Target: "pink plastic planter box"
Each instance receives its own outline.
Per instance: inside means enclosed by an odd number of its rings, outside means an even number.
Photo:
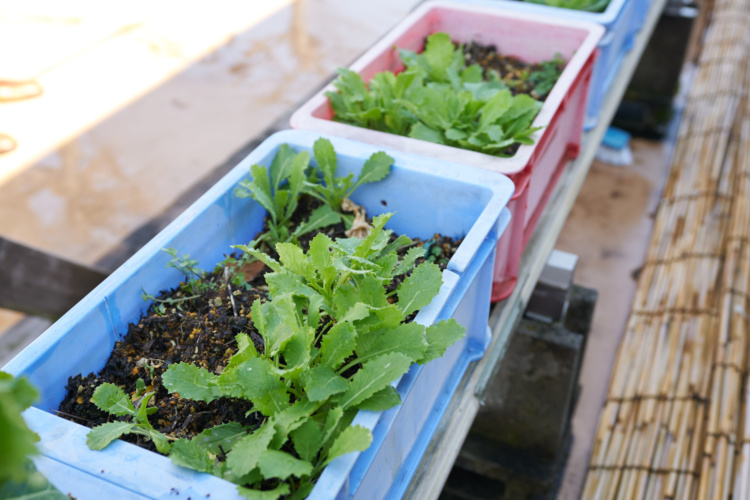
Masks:
[[[333,112],[324,93],[335,88],[331,83],[295,112],[291,119],[293,128],[307,129],[449,161],[478,167],[508,175],[514,182],[516,190],[508,206],[513,216],[510,225],[498,243],[493,282],[492,302],[508,297],[516,284],[521,254],[558,178],[568,161],[578,156],[586,108],[588,88],[596,55],[596,46],[604,31],[602,27],[592,23],[513,12],[504,12],[494,8],[447,2],[426,2],[408,16],[350,67],[368,81],[378,72],[386,70],[398,72],[404,69],[395,47],[421,52],[426,36],[436,32],[448,32],[454,41],[465,43],[471,41],[496,45],[499,51],[532,62],[547,60],[559,52],[568,62],[560,78],[548,96],[533,125],[545,127],[533,135],[534,146],[521,146],[512,158],[502,158],[353,126],[333,121]]]

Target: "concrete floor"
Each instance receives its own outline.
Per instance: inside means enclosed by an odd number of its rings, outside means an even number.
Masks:
[[[573,444],[560,491],[557,500],[577,500],[584,482],[599,416],[606,394],[617,351],[637,285],[632,273],[639,269],[644,260],[653,224],[652,215],[656,210],[668,172],[667,146],[662,143],[635,139],[632,143],[634,164],[627,167],[617,167],[595,162],[592,166],[555,248],[580,255],[574,280],[576,284],[598,290],[599,294],[579,381],[582,388],[572,422]]]

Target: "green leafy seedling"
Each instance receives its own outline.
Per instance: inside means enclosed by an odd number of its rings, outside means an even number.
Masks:
[[[234,433],[239,437],[226,445],[221,455],[198,439],[176,441],[170,455],[175,463],[218,475],[241,485],[240,492],[249,497],[277,498],[286,493],[303,497],[326,465],[344,454],[365,450],[373,440],[370,431],[350,423],[358,410],[381,411],[400,404],[400,397],[392,384],[415,363],[425,363],[442,355],[466,330],[452,319],[426,327],[406,319],[431,302],[440,289],[443,277],[435,264],[413,265],[425,252],[420,248],[411,248],[401,260],[396,250],[412,241],[402,236],[391,242],[391,232],[384,227],[391,214],[375,217],[369,237],[332,240],[323,234],[316,235],[306,252],[292,243],[276,243],[277,260],[250,246],[235,247],[264,262],[273,271],[265,275],[271,298],[266,303],[256,299],[251,308],[251,318],[265,348],[259,353],[246,333],[237,335],[238,350],[220,375],[184,362],[170,366],[161,379],[170,393],[209,403],[220,398],[248,399],[265,420],[259,427]],[[395,277],[407,275],[393,292],[387,292]]]
[[[327,139],[321,138],[314,143],[313,152],[319,171],[325,183],[321,183],[318,176],[313,177],[314,182],[307,182],[307,192],[330,206],[332,210],[340,211],[343,200],[350,197],[357,188],[364,184],[379,181],[385,178],[390,172],[394,159],[383,152],[374,153],[364,164],[358,178],[354,182],[354,175],[351,173],[345,177],[336,177],[337,159],[332,143]]]
[[[424,50],[420,55],[403,49],[398,52],[407,69],[397,76],[387,71],[375,75],[368,86],[357,73],[350,70],[339,70],[339,76],[334,83],[339,92],[327,92],[336,120],[367,128],[502,157],[511,155],[515,144],[533,144],[532,134],[541,128],[531,126],[542,104],[524,93],[514,97],[493,71],[486,80],[479,65],[466,66],[462,46],[453,44],[446,33],[436,33],[428,37]]]
[[[117,416],[125,416],[130,417],[129,421],[116,421],[105,423],[93,428],[87,435],[87,445],[94,450],[99,450],[103,449],[116,439],[126,434],[132,433],[142,435],[152,440],[160,453],[168,454],[170,447],[169,440],[165,435],[155,430],[148,420],[148,416],[156,412],[157,408],[147,406],[154,393],[150,391],[141,397],[137,410],[130,399],[121,388],[113,384],[105,383],[96,388],[90,400],[101,410]]]

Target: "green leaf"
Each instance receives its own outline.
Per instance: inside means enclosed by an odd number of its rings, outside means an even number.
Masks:
[[[8,500],[70,500],[68,496],[63,494],[52,485],[36,468],[32,460],[22,457],[17,467],[20,472],[16,479],[0,480],[0,498]],[[10,477],[10,469],[6,469],[0,472],[0,477],[4,476]]]
[[[343,430],[339,436],[334,441],[329,450],[326,460],[326,464],[330,463],[334,459],[349,453],[365,451],[369,447],[372,442],[372,435],[369,430],[361,426],[350,426]]]
[[[236,442],[233,449],[227,453],[227,465],[230,471],[236,476],[242,476],[247,474],[257,467],[264,453],[268,450],[268,446],[272,439],[275,433],[275,429],[273,425],[265,424],[255,431]]]
[[[441,80],[447,79],[446,71],[451,66],[455,49],[450,37],[447,33],[434,33],[427,38],[423,55],[431,70],[431,77]]]
[[[243,333],[239,333],[235,337],[238,347],[237,351],[230,359],[225,369],[232,369],[251,358],[259,356],[253,342],[247,334]]]
[[[290,476],[303,477],[311,474],[313,469],[312,464],[306,461],[298,459],[286,452],[274,450],[266,450],[263,454],[259,464],[260,471],[265,479],[275,478],[285,480]]]
[[[349,308],[341,319],[342,322],[353,322],[367,318],[370,314],[370,306],[362,302],[358,302]]]
[[[482,110],[478,125],[480,130],[484,129],[498,121],[511,107],[513,100],[511,93],[507,90],[501,90],[488,100]]]
[[[447,349],[457,341],[464,337],[466,328],[453,319],[448,319],[427,327],[425,335],[428,346],[423,357],[418,363],[424,364],[443,355]]]
[[[174,464],[196,470],[202,472],[211,472],[214,467],[214,461],[208,456],[207,449],[194,441],[190,441],[186,439],[179,439],[173,442],[170,451],[169,457]]]
[[[95,450],[102,450],[112,442],[123,435],[131,432],[135,428],[135,424],[117,421],[103,424],[93,428],[87,433],[86,442],[90,449]]]
[[[336,156],[333,146],[329,140],[324,138],[320,138],[314,142],[313,148],[314,156],[319,168],[323,173],[325,182],[328,187],[334,186],[335,182],[335,174],[337,165]]]
[[[314,280],[315,276],[315,270],[312,264],[299,246],[291,243],[277,243],[276,250],[279,255],[279,259],[281,263],[287,270],[297,274],[310,280]]]
[[[340,92],[348,97],[354,102],[362,101],[367,97],[368,91],[364,81],[359,74],[351,70],[344,68],[339,68],[336,72],[340,75],[334,82],[334,84]]]
[[[0,372],[0,484],[7,480],[23,481],[30,474],[25,457],[38,452],[34,444],[40,438],[28,428],[20,413],[27,408],[38,398],[37,392],[25,377],[15,378],[8,373]]]
[[[396,267],[393,272],[393,276],[397,276],[405,273],[411,270],[414,266],[416,260],[425,255],[425,249],[420,247],[418,248],[410,248],[407,253],[401,261]]]
[[[353,353],[356,346],[356,340],[357,333],[353,326],[349,323],[336,323],[322,339],[320,355],[321,359],[320,364],[337,370],[349,356]]]
[[[152,428],[148,428],[145,433],[154,443],[158,451],[163,454],[169,454],[171,445],[167,437],[162,433],[157,431]],[[140,428],[136,427],[135,431],[138,432]]]
[[[238,380],[246,397],[252,402],[258,411],[267,416],[271,416],[284,410],[289,406],[289,395],[284,384],[280,379],[278,375],[274,374],[270,363],[262,358],[254,358],[245,362],[236,369]]]
[[[241,250],[246,253],[254,257],[262,262],[271,269],[276,272],[280,272],[282,269],[281,265],[274,259],[262,252],[248,245],[234,245],[230,248],[235,248]]]
[[[280,483],[278,486],[271,490],[266,490],[262,491],[238,486],[238,490],[241,495],[250,500],[277,500],[290,492],[290,486],[286,483]]]
[[[331,267],[333,263],[330,251],[332,240],[326,235],[322,233],[318,233],[312,240],[309,247],[308,256],[315,267],[319,272],[324,268]]]
[[[92,396],[91,401],[101,410],[118,416],[135,415],[135,410],[129,398],[121,388],[111,383],[104,383],[96,388]]]
[[[398,300],[397,306],[405,316],[429,304],[438,293],[442,283],[442,274],[438,266],[432,263],[423,263],[414,269],[411,275],[406,278],[397,290]]]
[[[321,442],[325,445],[330,440],[333,435],[343,416],[343,409],[338,406],[331,409],[326,416],[326,418],[323,430],[323,437]]]
[[[274,220],[277,220],[279,214],[276,211],[276,207],[273,198],[270,182],[266,168],[261,165],[255,164],[250,169],[253,180],[249,182],[242,183],[241,185],[249,190],[253,199],[254,199],[267,210]]]
[[[322,432],[317,423],[313,420],[306,420],[303,424],[291,433],[291,437],[295,450],[302,459],[312,463],[315,460],[322,445]]]
[[[377,152],[370,156],[363,166],[356,183],[353,187],[351,191],[364,184],[380,181],[389,175],[394,159],[390,156],[383,152]]]
[[[162,382],[165,388],[171,393],[179,392],[180,397],[202,401],[209,403],[214,400],[220,398],[221,394],[218,388],[218,377],[204,368],[191,364],[182,362],[175,365],[170,365],[162,377]]]
[[[445,142],[443,136],[440,132],[433,129],[425,125],[421,122],[417,122],[412,126],[408,136],[414,139],[422,140],[438,144],[444,144]]]
[[[232,449],[235,443],[240,439],[247,435],[247,431],[240,423],[232,422],[215,426],[204,430],[199,434],[193,437],[191,441],[215,455],[221,452],[219,445],[226,452]]]
[[[402,353],[391,353],[373,359],[365,363],[359,371],[353,376],[348,389],[340,398],[339,403],[344,410],[357,405],[385,387],[408,371],[412,363],[411,359]]]
[[[322,402],[326,401],[331,396],[346,391],[348,387],[348,381],[344,378],[336,373],[333,369],[327,366],[317,366],[308,371],[305,381],[305,391],[308,397],[311,401]]]
[[[288,144],[281,144],[272,162],[270,169],[270,182],[272,183],[274,191],[278,189],[282,182],[290,176],[294,160],[297,154]]]
[[[371,332],[367,335],[358,337],[356,352],[359,358],[365,358],[369,359],[392,352],[398,352],[408,357],[414,362],[422,359],[428,346],[425,336],[425,326],[414,323],[406,323],[390,329],[383,329]]]
[[[267,334],[266,321],[262,302],[260,299],[256,299],[253,303],[251,307],[251,317],[254,325],[265,341]]]
[[[310,232],[336,224],[341,221],[341,215],[333,210],[330,206],[326,204],[314,209],[308,219],[298,226],[294,233],[295,237],[299,237]]]
[[[392,408],[401,404],[401,397],[393,386],[389,385],[377,392],[356,406],[359,410],[382,411]]]
[[[369,275],[359,279],[359,286],[360,298],[363,303],[373,308],[377,308],[384,307],[388,305],[386,294],[386,290],[379,279],[373,276]]]

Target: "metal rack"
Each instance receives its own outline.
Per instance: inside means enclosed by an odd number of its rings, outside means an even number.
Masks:
[[[558,182],[527,246],[522,257],[516,288],[510,297],[493,307],[488,323],[492,331],[492,341],[484,357],[479,361],[469,366],[431,440],[405,494],[405,498],[426,499],[438,498],[480,407],[486,387],[500,365],[511,338],[522,316],[532,292],[581,188],[602,138],[612,119],[659,18],[667,0],[653,0],[643,27],[636,37],[633,48],[624,58],[612,85],[605,97],[598,126],[582,135],[580,156],[568,165]]]

